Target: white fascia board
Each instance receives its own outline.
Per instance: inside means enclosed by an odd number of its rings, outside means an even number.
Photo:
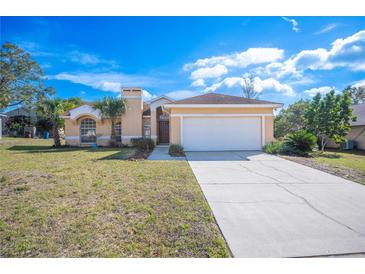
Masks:
[[[284,106],[281,104],[166,104],[165,103],[164,108],[270,108],[278,108]]]
[[[80,117],[90,115],[88,116],[92,116],[99,120],[101,119],[101,114],[100,110],[95,109],[91,106],[87,105],[82,105],[78,107],[69,111],[70,113],[69,117],[71,118],[69,119],[75,120]]]

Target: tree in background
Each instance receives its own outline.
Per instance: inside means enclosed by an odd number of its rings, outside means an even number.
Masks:
[[[304,116],[307,108],[310,102],[306,100],[301,100],[290,105],[286,109],[282,109],[279,113],[275,118],[274,127],[274,135],[276,138],[280,137],[284,137],[287,133],[292,133],[305,128],[306,126],[306,121]]]
[[[52,131],[54,142],[54,147],[61,147],[60,133],[59,132],[60,128],[64,126],[64,121],[61,117],[62,114],[71,109],[81,104],[81,98],[71,98],[67,99],[55,98],[53,99],[47,99],[42,101],[38,103],[36,109],[41,118],[50,121],[52,125]]]
[[[365,103],[365,86],[349,86],[342,92],[348,92],[352,100],[353,104],[360,104]]]
[[[27,106],[36,101],[41,101],[48,95],[53,94],[53,89],[44,87],[44,73],[38,64],[33,60],[32,60],[30,55],[14,44],[7,42],[2,45],[0,52],[0,109],[2,109],[12,105],[21,104]]]
[[[305,116],[307,128],[319,138],[321,150],[323,151],[329,139],[333,140],[335,143],[339,144],[346,141],[346,136],[350,128],[350,121],[356,120],[352,114],[351,104],[352,102],[348,90],[341,94],[334,95],[336,91],[332,90],[323,97],[318,93],[309,104]]]
[[[116,139],[115,124],[117,119],[120,118],[123,113],[125,113],[127,107],[126,102],[126,100],[122,98],[110,97],[104,97],[102,100],[98,101],[94,104],[93,108],[100,111],[102,118],[106,119],[110,119],[111,123],[111,144],[112,146],[116,145]]]
[[[253,99],[257,99],[259,96],[259,94],[256,90],[255,92],[254,83],[254,77],[251,75],[247,75],[243,77],[243,83],[241,86],[244,98]]]

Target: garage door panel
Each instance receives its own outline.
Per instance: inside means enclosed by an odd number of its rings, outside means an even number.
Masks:
[[[185,117],[183,124],[183,145],[186,151],[203,151],[236,150],[257,150],[261,149],[261,120],[257,117],[203,117]]]

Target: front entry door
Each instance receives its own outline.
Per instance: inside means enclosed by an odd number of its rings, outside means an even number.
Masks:
[[[169,143],[169,121],[167,120],[163,121],[159,121],[159,143]]]

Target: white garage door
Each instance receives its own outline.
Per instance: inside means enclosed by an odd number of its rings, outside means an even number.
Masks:
[[[210,151],[233,150],[261,150],[261,119],[258,117],[214,117],[210,118],[190,117],[184,117],[182,131],[183,138],[182,143],[186,151]]]

